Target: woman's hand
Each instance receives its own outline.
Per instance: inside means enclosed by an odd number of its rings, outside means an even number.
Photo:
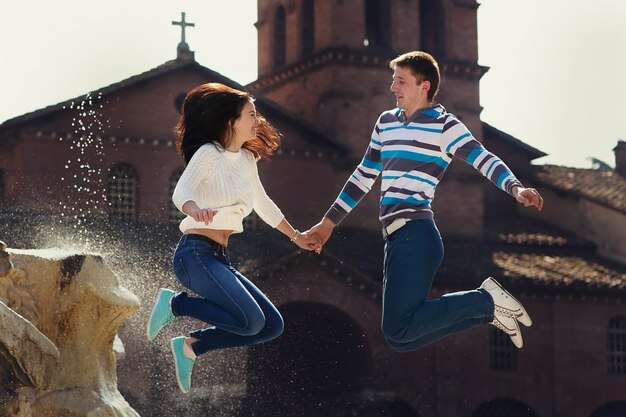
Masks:
[[[279,231],[286,235],[292,242],[302,249],[309,250],[309,251],[314,250],[321,249],[321,243],[318,237],[306,232],[302,233],[296,229],[291,226],[287,220],[283,218],[283,219],[276,227]]]
[[[543,206],[543,199],[537,190],[533,188],[524,188],[515,186],[512,191],[512,192],[517,201],[522,204],[526,207],[531,206],[535,206],[539,212],[541,211]]]
[[[197,210],[190,210],[190,214],[193,219],[198,222],[203,222],[207,225],[213,221],[213,219],[218,212],[219,211],[211,209],[205,208],[201,208],[203,209],[198,208]]]
[[[219,211],[207,208],[201,208],[192,200],[188,200],[190,201],[185,202],[182,208],[182,212],[193,218],[197,222],[203,222],[207,225],[212,222],[214,217]]]
[[[301,233],[299,231],[295,239],[293,239],[293,242],[302,249],[310,251],[315,250],[318,248],[321,248],[321,244],[317,236],[313,235],[309,235],[306,233]]]

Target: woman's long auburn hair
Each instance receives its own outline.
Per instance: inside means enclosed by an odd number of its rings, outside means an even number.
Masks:
[[[176,137],[176,150],[182,156],[186,163],[190,161],[194,153],[203,145],[207,143],[219,143],[223,149],[227,147],[234,133],[234,122],[239,118],[246,103],[255,101],[253,96],[248,93],[234,89],[219,83],[206,83],[195,88],[188,93],[183,103],[181,116],[174,130]],[[279,148],[281,137],[280,132],[268,123],[266,119],[257,112],[257,118],[259,122],[256,128],[256,137],[244,143],[243,148],[248,150],[254,154],[255,158],[268,158]]]

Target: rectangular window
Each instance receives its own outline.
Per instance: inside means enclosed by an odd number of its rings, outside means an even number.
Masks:
[[[607,335],[608,367],[608,373],[612,375],[626,375],[626,317],[622,316],[618,316],[610,319]]]
[[[492,328],[490,331],[489,339],[490,345],[490,369],[500,371],[517,371],[517,349],[513,344],[509,336],[498,329]]]
[[[109,217],[128,220],[132,221],[136,220],[136,206],[138,182],[135,167],[125,164],[121,164],[110,170],[109,175],[108,195]]]

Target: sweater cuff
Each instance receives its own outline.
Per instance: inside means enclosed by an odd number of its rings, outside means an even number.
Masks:
[[[325,217],[332,221],[335,225],[339,225],[340,222],[346,217],[348,213],[340,207],[335,204],[335,205],[331,206],[329,210],[326,212]]]
[[[172,195],[172,200],[174,204],[178,209],[182,214],[183,212],[183,208],[184,204],[190,201],[193,201],[193,198],[190,196],[177,193],[174,193],[173,197]]]
[[[519,188],[524,188],[520,181],[516,179],[517,180],[513,181],[510,183],[505,191],[510,195],[513,197],[515,197],[512,192],[512,189],[516,186],[521,187]]]
[[[284,216],[280,211],[275,215],[269,216],[265,215],[261,216],[261,215],[257,210],[257,212],[263,221],[270,226],[270,227],[275,228],[282,222],[285,217]]]

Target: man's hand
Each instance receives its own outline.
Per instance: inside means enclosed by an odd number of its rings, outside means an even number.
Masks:
[[[332,234],[333,230],[336,225],[325,216],[321,221],[304,233],[308,237],[316,237],[318,242],[313,249],[317,254],[321,253],[322,246],[326,243]]]
[[[531,206],[535,206],[539,212],[543,207],[543,199],[537,190],[533,188],[524,188],[515,186],[512,191],[514,196],[518,202],[522,204],[526,207]]]
[[[294,243],[302,249],[310,251],[314,251],[321,250],[321,244],[318,237],[316,235],[312,235],[306,232],[302,232],[304,233],[300,233],[294,241]]]

